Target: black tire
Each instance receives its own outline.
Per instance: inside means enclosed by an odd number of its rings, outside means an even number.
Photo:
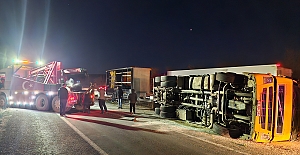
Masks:
[[[160,106],[160,111],[171,113],[176,111],[176,107],[174,106],[162,106],[164,105]]]
[[[8,106],[7,103],[6,97],[4,95],[0,95],[0,108],[4,109]]]
[[[171,112],[165,112],[161,111],[160,113],[160,117],[165,118],[175,118],[176,117],[176,113],[174,112],[169,113]]]
[[[160,108],[155,108],[155,114],[160,115]]]
[[[243,134],[243,132],[238,129],[229,129],[229,135],[230,137],[235,139],[240,138]]]
[[[161,80],[161,82],[164,81],[172,81],[177,82],[177,77],[175,76],[161,76],[160,82]]]
[[[59,96],[55,96],[55,98],[54,96],[51,102],[52,110],[57,113],[61,112],[60,111],[60,101],[58,97]]]
[[[49,100],[47,96],[45,94],[41,94],[37,96],[35,104],[36,105],[36,109],[40,111],[48,111],[50,106],[49,104]]]
[[[176,87],[177,85],[178,84],[174,81],[164,81],[160,83],[160,86],[163,87]]]
[[[157,77],[155,77],[154,80],[155,83],[160,82],[161,82],[161,77],[159,76]]]
[[[225,73],[223,72],[220,72],[216,73],[216,80],[219,81],[229,83],[234,83],[235,78],[236,74],[234,73],[229,72]]]
[[[155,87],[160,86],[160,82],[155,82],[154,85]]]

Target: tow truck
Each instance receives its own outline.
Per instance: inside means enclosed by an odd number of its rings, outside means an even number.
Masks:
[[[58,90],[62,83],[66,83],[69,92],[69,96],[66,108],[66,111],[69,111],[73,106],[78,110],[83,110],[83,106],[84,94],[85,91],[92,91],[88,89],[84,90],[80,84],[80,80],[85,78],[88,75],[86,69],[78,68],[62,69],[62,63],[58,61],[54,61],[42,66],[38,67],[32,67],[28,62],[30,61],[21,61],[21,63],[12,65],[4,69],[0,70],[1,87],[0,88],[0,107],[5,108],[9,107],[18,108],[23,108],[34,109],[42,111],[47,111],[52,110],[55,112],[60,112],[60,104],[58,96]],[[93,105],[94,101],[90,104]],[[92,95],[91,98],[95,98]]]

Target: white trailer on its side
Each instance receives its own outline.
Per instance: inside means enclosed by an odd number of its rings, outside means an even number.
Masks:
[[[271,75],[278,76],[283,76],[292,77],[292,71],[291,69],[282,67],[280,64],[271,64],[267,65],[258,65],[246,66],[230,67],[214,68],[198,69],[180,70],[168,71],[167,74],[169,76],[181,76],[196,75],[213,74],[217,72],[233,72],[238,74],[247,73],[259,73],[266,74],[270,73]]]

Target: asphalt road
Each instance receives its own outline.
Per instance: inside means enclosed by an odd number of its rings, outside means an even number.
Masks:
[[[162,154],[183,155],[194,155],[237,154],[274,154],[274,148],[269,150],[265,145],[231,139],[226,137],[205,133],[193,128],[183,126],[171,120],[162,119],[155,115],[154,112],[146,108],[139,107],[136,115],[130,115],[126,105],[122,109],[118,109],[112,104],[108,104],[109,112],[101,115],[98,105],[93,106],[90,114],[83,113],[73,110],[65,117],[61,117],[57,114],[52,112],[44,112],[33,110],[10,108],[2,112],[0,119],[0,154],[68,154],[72,155],[81,154],[88,154],[135,155],[158,155]]]

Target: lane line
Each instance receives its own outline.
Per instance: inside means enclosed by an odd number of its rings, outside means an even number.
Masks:
[[[232,151],[242,154],[247,155],[251,155],[251,154],[239,151],[223,145],[210,141],[205,139],[201,138],[186,134],[186,133],[178,131],[174,131],[180,134],[182,134],[189,137],[197,139],[210,144],[215,145],[219,147],[221,147],[229,150]]]
[[[88,143],[97,151],[102,155],[108,155],[107,153],[98,146],[91,140],[86,136],[79,130],[66,119],[67,118],[62,117],[58,114],[57,114],[60,118],[66,122],[74,131],[78,134]]]

